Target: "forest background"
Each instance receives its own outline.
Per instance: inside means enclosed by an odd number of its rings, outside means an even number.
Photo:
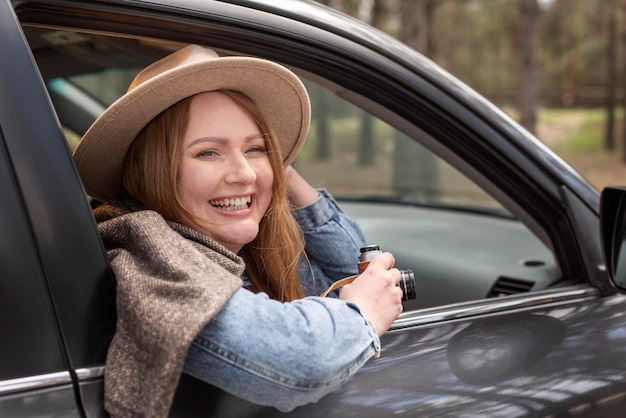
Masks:
[[[626,131],[623,127],[626,98],[623,93],[626,76],[626,0],[317,0],[322,3],[363,20],[397,38],[426,56],[503,109],[567,161],[599,189],[609,185],[626,184]]]

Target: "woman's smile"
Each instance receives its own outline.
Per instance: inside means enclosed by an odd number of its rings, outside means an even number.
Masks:
[[[240,211],[249,208],[252,202],[252,197],[250,195],[242,197],[236,197],[217,199],[213,199],[209,201],[210,205],[217,208],[221,210],[230,211]]]

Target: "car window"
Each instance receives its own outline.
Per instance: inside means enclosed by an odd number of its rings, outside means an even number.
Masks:
[[[394,254],[397,268],[414,270],[418,297],[414,300],[405,302],[405,310],[425,308],[465,301],[544,289],[558,283],[561,278],[554,256],[548,247],[520,221],[514,218],[499,201],[461,173],[453,164],[421,145],[438,141],[415,125],[410,137],[370,111],[366,111],[333,92],[324,81],[307,70],[299,72],[310,94],[312,106],[312,122],[309,138],[293,165],[312,185],[330,191],[345,211],[359,222],[368,242]],[[126,90],[133,77],[141,68],[171,51],[169,47],[158,50],[149,49],[143,54],[131,55],[122,48],[107,61],[108,65],[69,74],[59,74],[46,80],[57,112],[66,132],[69,144],[72,148],[94,118]],[[66,34],[64,38],[76,38]]]
[[[494,198],[450,164],[420,144],[428,135],[421,130],[415,137],[409,137],[374,115],[361,109],[310,81],[306,81],[312,104],[312,124],[309,136],[294,165],[312,185],[328,189],[340,202],[343,209],[358,220],[368,242],[394,254],[397,268],[413,270],[416,278],[417,298],[405,303],[405,310],[434,307],[459,302],[543,289],[559,282],[560,276],[553,254],[525,225],[515,218]]]
[[[483,211],[507,216],[508,212],[494,199],[448,164],[414,140],[373,115],[336,96],[312,82],[305,80],[312,104],[312,118],[309,136],[295,163],[304,176],[317,187],[324,187],[339,199],[364,199],[374,201],[432,206],[444,206],[464,210]],[[50,88],[71,84],[100,102],[103,110],[125,92],[139,68],[110,68],[100,72],[70,76],[62,79],[57,78],[47,81]],[[71,149],[75,146],[81,134],[65,124],[66,135]]]
[[[312,104],[312,125],[307,141],[297,159],[297,168],[315,185],[326,188],[338,197],[430,206],[448,206],[466,210],[494,212],[504,215],[509,214],[498,202],[444,161],[409,137],[377,117],[355,106],[311,82],[306,82]]]

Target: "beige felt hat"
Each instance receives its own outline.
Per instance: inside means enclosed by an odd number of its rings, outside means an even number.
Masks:
[[[125,94],[103,112],[84,135],[74,152],[74,159],[87,193],[94,198],[105,202],[119,195],[124,160],[130,145],[139,133],[153,118],[172,105],[186,98],[202,92],[224,89],[236,90],[247,95],[259,106],[278,140],[285,165],[290,164],[295,158],[305,140],[310,124],[310,104],[307,91],[298,77],[282,65],[263,59],[237,56],[219,57],[213,50],[196,45],[189,45],[147,67],[138,74]]]

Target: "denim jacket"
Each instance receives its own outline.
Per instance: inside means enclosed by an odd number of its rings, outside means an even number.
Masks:
[[[357,265],[359,253],[359,249],[365,245],[363,234],[357,223],[345,214],[331,195],[324,190],[319,190],[320,196],[318,200],[308,206],[294,210],[294,215],[298,223],[304,232],[306,259],[301,259],[299,271],[303,287],[307,295],[319,295],[333,283],[338,280],[358,273]]]
[[[185,361],[184,372],[242,398],[258,404],[272,406],[282,411],[290,411],[300,405],[316,401],[346,381],[370,358],[380,352],[380,341],[367,319],[355,304],[337,299],[313,296],[287,303],[270,300],[265,293],[254,294],[242,287],[235,293],[217,316],[207,324],[194,340]],[[307,259],[300,260],[300,269],[304,290],[310,295],[317,295],[337,280],[357,273],[358,249],[365,245],[362,233],[354,221],[349,218],[326,191],[321,190],[319,200],[306,207],[297,209],[293,212],[305,235]]]

